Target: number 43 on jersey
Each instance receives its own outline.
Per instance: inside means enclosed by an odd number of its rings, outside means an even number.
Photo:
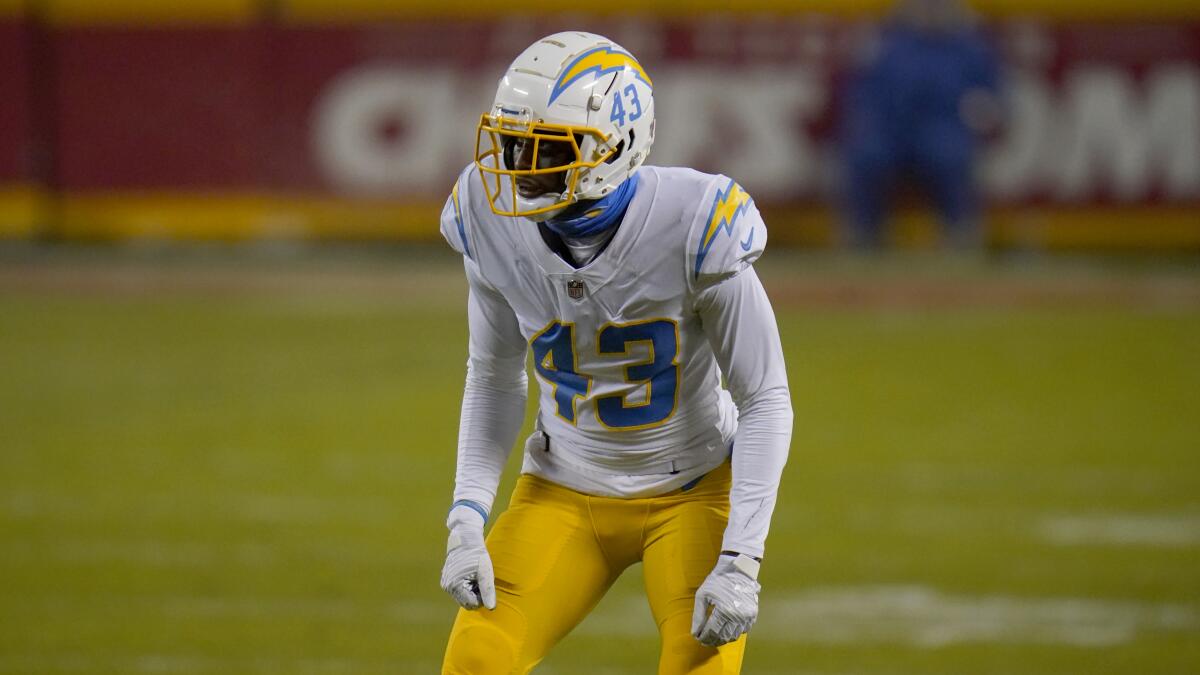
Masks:
[[[624,394],[600,396],[594,399],[595,414],[601,425],[612,430],[633,430],[649,428],[663,423],[673,414],[676,405],[680,371],[677,359],[679,343],[678,326],[673,320],[658,319],[624,324],[606,324],[597,334],[596,346],[599,358],[628,359],[632,343],[644,343],[649,346],[647,359],[625,365],[623,369],[624,382],[644,386],[646,394],[642,402],[630,403]],[[577,421],[579,399],[587,399],[591,390],[593,377],[578,370],[574,324],[554,320],[531,339],[534,364],[538,375],[552,386],[558,415],[573,424]]]

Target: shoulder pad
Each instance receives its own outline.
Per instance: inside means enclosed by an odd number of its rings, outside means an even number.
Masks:
[[[468,167],[458,177],[443,207],[440,218],[440,229],[442,235],[450,246],[457,252],[470,258],[474,258],[468,230],[467,214],[469,210],[464,210],[463,206],[468,203],[467,187],[472,167]]]
[[[699,207],[688,238],[689,280],[697,288],[713,284],[737,274],[754,263],[762,253],[767,239],[766,227],[751,197],[733,179],[717,175],[707,191]]]

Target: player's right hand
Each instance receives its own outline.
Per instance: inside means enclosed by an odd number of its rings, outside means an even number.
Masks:
[[[459,605],[468,610],[474,610],[482,606],[490,610],[496,608],[496,593],[492,563],[484,542],[483,523],[471,513],[466,518],[458,519],[451,518],[451,527],[447,545],[447,555],[441,576],[441,587],[453,597]]]

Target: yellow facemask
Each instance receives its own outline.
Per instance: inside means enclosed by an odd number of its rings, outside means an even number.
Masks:
[[[495,114],[483,114],[477,128],[475,159],[492,211],[498,215],[529,217],[560,209],[577,201],[577,189],[582,173],[601,164],[613,156],[617,149],[609,146],[607,137],[595,128],[538,122]],[[522,208],[518,196],[518,178],[526,176],[545,176],[551,174],[562,174],[563,190],[556,201],[531,208]],[[539,154],[544,148],[543,143],[553,143],[567,146],[571,152],[570,161],[546,167],[539,166]],[[532,142],[532,157],[527,169],[516,169],[514,158],[506,156],[506,149],[517,140]],[[584,157],[584,147],[595,148],[588,159]],[[512,207],[507,209],[501,200],[506,193],[509,198],[508,203]]]

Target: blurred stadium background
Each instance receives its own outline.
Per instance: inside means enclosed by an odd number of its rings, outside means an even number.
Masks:
[[[886,254],[850,254],[837,247],[839,85],[863,33],[888,12],[891,2],[676,1],[594,9],[535,1],[517,7],[449,0],[0,0],[0,527],[0,673],[435,673],[455,608],[438,588],[465,350],[461,266],[439,241],[436,217],[455,173],[470,159],[474,126],[504,65],[534,38],[569,26],[607,34],[632,49],[655,77],[659,126],[652,164],[686,164],[736,176],[764,210],[773,241],[760,268],[779,313],[795,399],[797,429],[764,571],[763,614],[747,656],[747,675],[1200,673],[1200,5],[1187,0],[977,0],[984,33],[1002,60],[1005,121],[979,155],[985,248],[970,255],[938,253],[935,220],[918,199],[902,198]],[[634,569],[539,673],[649,673],[658,647]]]

